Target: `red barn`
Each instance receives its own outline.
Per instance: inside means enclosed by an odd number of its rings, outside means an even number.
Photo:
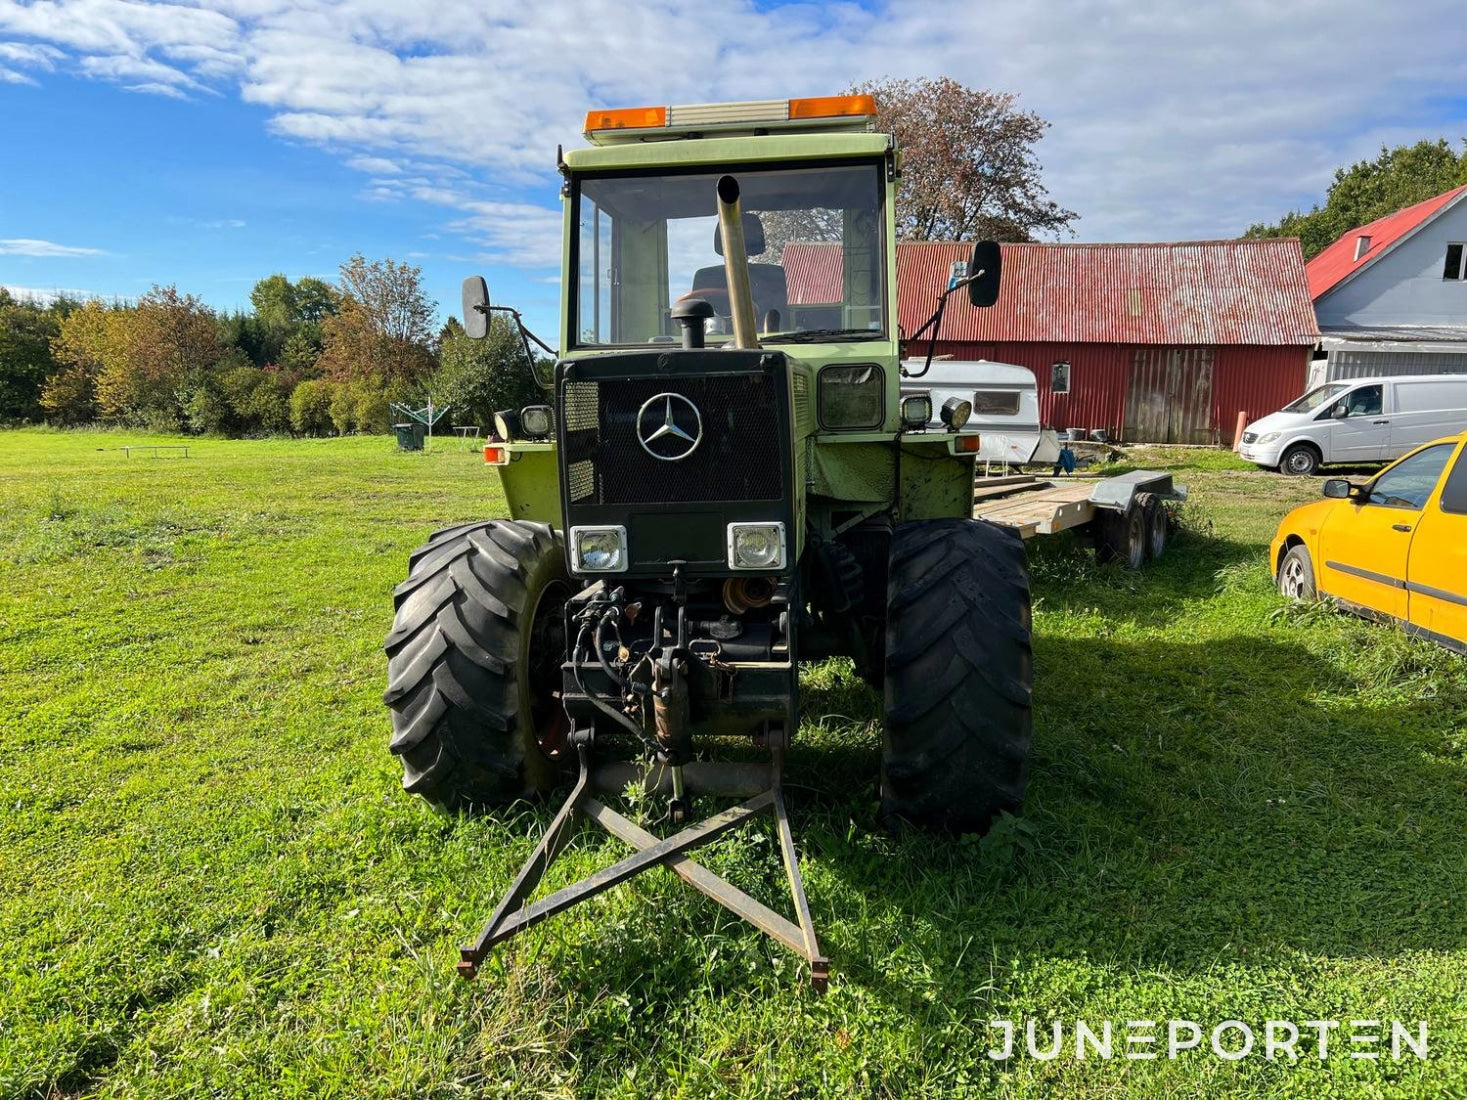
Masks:
[[[1319,337],[1299,243],[1295,238],[1149,244],[1004,244],[1002,292],[993,308],[974,310],[960,292],[949,304],[936,352],[962,359],[986,359],[1028,366],[1036,372],[1044,423],[1055,428],[1103,429],[1125,442],[1231,443],[1239,412],[1252,420],[1278,409],[1304,391],[1308,365]],[[896,250],[900,323],[905,333],[915,332],[935,308],[938,294],[948,285],[954,263],[967,260],[972,247],[958,243],[900,242]],[[816,304],[841,278],[816,245],[790,244],[784,254],[792,304]],[[926,339],[908,346],[907,355],[926,354]]]

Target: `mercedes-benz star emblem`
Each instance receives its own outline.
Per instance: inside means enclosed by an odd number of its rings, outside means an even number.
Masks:
[[[642,405],[637,418],[636,427],[638,439],[643,449],[654,458],[664,461],[680,461],[690,456],[701,443],[703,428],[700,411],[692,401],[681,394],[665,392],[653,396]]]

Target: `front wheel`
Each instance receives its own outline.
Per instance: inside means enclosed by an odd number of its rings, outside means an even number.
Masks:
[[[1279,592],[1284,596],[1295,600],[1304,601],[1313,600],[1317,594],[1311,558],[1306,548],[1301,544],[1296,544],[1289,549],[1281,560],[1276,579]]]
[[[985,831],[998,814],[1019,810],[1026,785],[1031,735],[1031,621],[1029,583],[1023,541],[1014,531],[978,520],[945,519],[902,524],[893,535],[889,566],[885,660],[885,721],[881,791],[884,817],[890,823],[899,818],[930,829],[960,833]]]
[[[1293,444],[1281,456],[1279,469],[1282,473],[1292,476],[1309,476],[1315,473],[1321,463],[1321,455],[1315,448],[1307,444]]]
[[[561,537],[546,524],[491,520],[442,531],[411,556],[409,577],[394,592],[396,616],[386,643],[389,683],[384,698],[393,715],[390,751],[402,759],[404,788],[446,811],[501,804],[549,790],[559,779],[560,766],[554,758],[565,731],[564,715],[555,697],[564,651],[563,607],[572,590]]]

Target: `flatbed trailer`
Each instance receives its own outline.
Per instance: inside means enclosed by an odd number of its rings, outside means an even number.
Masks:
[[[975,478],[973,516],[1017,531],[1024,539],[1075,529],[1093,542],[1098,556],[1137,568],[1164,551],[1168,534],[1169,503],[1186,500],[1186,487],[1175,486],[1169,473],[1142,470],[1110,477],[1044,477],[1025,475]]]

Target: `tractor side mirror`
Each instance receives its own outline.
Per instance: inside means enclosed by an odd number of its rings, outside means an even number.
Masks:
[[[968,296],[971,304],[976,308],[987,308],[995,304],[1000,289],[1002,256],[999,243],[991,241],[975,242],[968,266],[968,276],[973,280],[967,283]]]
[[[489,295],[486,280],[481,276],[470,276],[462,282],[462,303],[463,325],[467,336],[473,339],[484,339],[488,332],[490,308]]]

